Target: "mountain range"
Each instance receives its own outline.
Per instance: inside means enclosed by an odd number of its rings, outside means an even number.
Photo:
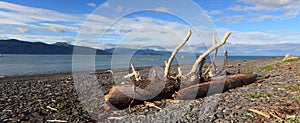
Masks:
[[[80,46],[76,46],[68,43],[62,42],[57,42],[52,44],[48,44],[41,42],[35,42],[23,41],[15,39],[10,39],[6,40],[0,40],[0,54],[85,54],[110,55],[114,54],[118,55],[122,55],[133,54],[131,53],[138,55],[170,55],[171,53],[172,52],[164,51],[158,51],[148,48],[150,49],[141,49],[119,48],[114,48],[101,50],[88,47]]]

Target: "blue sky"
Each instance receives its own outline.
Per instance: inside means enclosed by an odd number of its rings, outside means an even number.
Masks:
[[[212,34],[218,33],[218,41],[224,35],[226,30],[232,31],[232,34],[224,48],[229,51],[229,55],[267,55],[282,56],[287,53],[291,53],[296,55],[300,55],[300,30],[299,26],[300,18],[300,0],[214,0],[167,0],[163,1],[157,0],[148,0],[143,1],[135,0],[110,0],[106,1],[102,0],[26,0],[2,0],[0,3],[0,39],[9,39],[13,38],[22,40],[33,41],[38,41],[48,43],[54,43],[60,41],[102,49],[116,47],[125,47],[136,48],[160,46],[167,50],[173,49],[185,36],[189,28],[192,28],[193,34],[189,42],[183,51],[191,51],[196,49],[203,50],[200,47],[211,45]]]

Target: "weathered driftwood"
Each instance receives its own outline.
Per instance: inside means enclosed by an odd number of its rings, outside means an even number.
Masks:
[[[215,44],[214,44],[202,54],[197,58],[192,67],[190,72],[182,77],[181,82],[184,86],[192,86],[190,85],[198,84],[202,77],[201,78],[202,68],[205,61],[205,58],[212,52],[226,43],[227,40],[231,34],[231,32],[229,31],[227,31],[222,40],[219,42]]]
[[[220,79],[199,84],[187,87],[180,90],[180,84],[178,81],[171,79],[166,80],[162,79],[151,78],[150,80],[145,80],[139,81],[139,85],[131,84],[127,83],[127,84],[113,86],[109,93],[105,96],[105,100],[109,102],[114,106],[119,109],[123,109],[129,107],[129,105],[141,104],[145,101],[152,101],[164,99],[170,99],[174,97],[177,99],[183,99],[185,100],[190,99],[194,99],[206,96],[209,89],[220,89],[220,84],[223,85],[221,88],[223,90],[215,92],[223,92],[234,88],[253,83],[256,78],[256,75],[252,74],[251,75],[247,74],[241,74],[237,75],[230,75],[226,78],[220,76]],[[209,94],[214,94],[213,92]],[[209,85],[214,84],[211,86]]]
[[[212,48],[211,47],[197,58],[190,72],[186,75],[182,75],[180,67],[178,68],[178,72],[177,76],[170,76],[169,71],[173,60],[178,51],[181,49],[191,36],[191,31],[190,29],[186,37],[175,49],[169,59],[165,64],[165,69],[163,74],[157,74],[155,70],[152,71],[152,73],[148,79],[142,79],[139,73],[135,70],[132,64],[132,73],[128,74],[125,78],[134,76],[135,78],[134,83],[128,83],[114,86],[110,89],[109,93],[105,95],[105,101],[117,108],[122,109],[126,108],[132,105],[143,103],[145,101],[151,101],[172,98],[176,92],[178,92],[175,96],[176,98],[181,99],[194,99],[200,97],[206,96],[207,90],[210,89],[214,89],[214,85],[212,88],[209,88],[210,83],[215,84],[222,84],[222,81],[213,81],[207,82],[200,84],[201,80],[207,80],[205,78],[210,78],[203,73],[202,68],[205,61],[205,57],[215,50],[216,50],[221,46],[225,44],[227,40],[231,33],[228,31],[220,42],[216,42],[214,37]],[[252,83],[256,77],[256,75],[239,75],[237,76],[231,76],[225,79],[225,85],[223,91],[233,88]],[[215,68],[213,68],[214,73],[219,73],[223,71],[219,71]],[[195,96],[191,98],[189,94],[192,94],[193,91]],[[224,60],[224,64],[226,64],[226,60]],[[178,90],[183,87],[185,89]],[[227,53],[224,54],[227,55]]]
[[[131,64],[132,71],[133,72],[123,77],[126,78],[128,78],[132,76],[134,76],[136,81],[138,81],[142,80],[139,72],[136,71],[133,64]]]
[[[222,92],[227,91],[234,88],[239,87],[253,83],[257,77],[257,75],[253,74],[240,74],[236,75],[228,75],[222,76],[215,80],[190,86],[180,90],[174,95],[175,99],[189,100],[192,99],[199,98],[207,96],[209,90],[211,90],[209,94],[213,94]]]
[[[175,56],[180,49],[184,46],[189,39],[192,33],[191,30],[189,30],[187,35],[183,42],[180,43],[174,50],[168,60],[165,64],[165,68],[164,75],[165,78],[169,77],[169,71],[172,63],[175,57]]]

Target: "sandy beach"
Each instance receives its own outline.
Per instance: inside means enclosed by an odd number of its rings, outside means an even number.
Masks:
[[[281,62],[282,58],[271,58],[273,59],[250,60],[238,61],[230,62],[227,66],[227,71],[234,73],[238,72],[248,74],[253,73],[258,75],[257,81],[252,84],[230,90],[224,93],[217,94],[206,97],[193,100],[173,100],[169,99],[152,102],[158,107],[150,107],[142,104],[130,107],[124,110],[112,111],[107,111],[101,103],[97,105],[93,103],[94,107],[86,108],[82,102],[82,98],[78,94],[72,73],[66,73],[42,75],[21,76],[0,78],[1,97],[0,104],[0,121],[3,122],[146,122],[160,122],[167,121],[190,122],[264,122],[286,121],[300,122],[300,61],[288,62]],[[95,76],[97,81],[93,83],[105,94],[113,84],[111,73],[102,70],[95,73],[84,73]],[[95,92],[94,95],[89,95],[91,99],[84,103],[103,100],[103,95],[97,95]],[[146,75],[149,70],[148,66],[143,68],[138,68],[142,75]],[[129,71],[125,68],[119,76],[126,75]]]

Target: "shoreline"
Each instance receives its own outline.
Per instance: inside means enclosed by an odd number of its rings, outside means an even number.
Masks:
[[[3,79],[16,78],[21,77],[19,78],[35,77],[33,78],[37,77],[50,76],[69,75],[75,73],[90,72],[92,71],[77,71],[75,72],[63,72],[53,73],[37,74],[18,75],[2,76],[0,76],[0,80]],[[229,63],[233,63],[243,61],[253,61],[268,60],[277,59],[281,59],[284,57],[275,56],[274,57],[275,58],[269,58],[257,59],[245,60],[241,60],[229,61]],[[100,73],[102,72],[104,73],[109,70],[112,70],[110,69],[98,69],[93,72],[99,73],[98,72]],[[130,67],[126,68],[118,68],[114,70],[121,71],[125,71],[131,69]],[[141,67],[137,67],[137,69],[146,69],[154,66],[143,66]],[[185,64],[182,66],[188,65],[192,65],[190,64]],[[172,65],[175,66],[179,66],[178,64],[174,64],[176,65]],[[157,66],[160,67],[165,67],[163,66]],[[273,56],[269,56],[269,57],[273,57]],[[208,61],[207,63],[209,63]]]
[[[56,55],[53,57],[46,56],[44,57],[27,57],[25,54],[24,56],[20,55],[16,55],[12,57],[8,56],[7,58],[1,59],[0,60],[0,61],[4,63],[0,65],[3,70],[4,68],[4,71],[0,74],[0,78],[8,77],[21,76],[37,75],[37,74],[41,75],[46,74],[51,75],[49,74],[64,73],[72,73],[74,65],[72,62],[72,57],[73,56],[69,55],[65,57],[64,56],[54,57],[58,55]],[[229,62],[233,61],[242,60],[253,60],[265,58],[282,58],[279,56],[229,56]],[[165,58],[152,58],[156,60],[154,61],[161,60],[161,61],[156,62],[152,61],[148,63],[149,62],[145,62],[145,64],[140,64],[143,63],[138,60],[136,62],[135,67],[144,67],[159,66],[163,66],[163,59]],[[96,58],[101,61],[95,63],[95,68],[90,68],[88,69],[104,70],[111,69],[111,65],[110,67],[111,62],[106,61],[102,63],[101,58],[103,57]],[[75,70],[77,71],[75,72],[86,71],[90,71],[88,70],[83,68],[84,66],[80,65],[83,67]],[[17,56],[22,56],[21,58],[27,59],[28,62],[19,62],[20,58]],[[194,62],[187,60],[182,64],[184,64],[189,63],[187,64],[191,64]],[[122,66],[118,66],[120,67],[118,68],[126,69],[126,67],[131,67],[128,65]],[[40,62],[30,62],[32,61],[36,61],[34,60],[39,59]],[[54,60],[56,59],[60,59],[64,61],[65,62],[61,62],[58,60]],[[53,60],[43,60],[41,59],[55,59]],[[211,62],[210,61],[208,56],[207,62]],[[84,64],[83,60],[79,64]],[[142,61],[143,61],[142,58],[138,58]],[[153,57],[152,55],[151,58]]]

